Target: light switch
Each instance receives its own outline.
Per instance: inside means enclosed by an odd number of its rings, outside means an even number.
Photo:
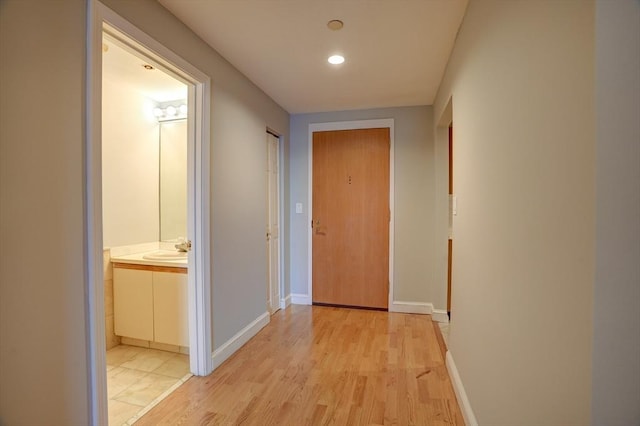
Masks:
[[[303,207],[302,203],[296,203],[295,209],[297,214],[301,214],[303,211]]]

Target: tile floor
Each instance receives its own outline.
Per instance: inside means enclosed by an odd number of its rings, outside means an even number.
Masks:
[[[189,372],[189,356],[170,352],[124,345],[119,345],[107,351],[108,416],[110,426],[131,425],[139,418],[179,386],[191,376]]]

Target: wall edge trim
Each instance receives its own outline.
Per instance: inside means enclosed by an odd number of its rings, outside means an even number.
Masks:
[[[434,308],[432,312],[432,320],[436,322],[443,323],[449,323],[449,316],[446,310],[436,309]]]
[[[445,361],[448,373],[451,380],[458,403],[462,412],[465,423],[466,426],[478,426],[478,423],[472,409],[461,379],[452,355],[450,351],[447,351]]]
[[[281,298],[280,301],[280,309],[285,309],[292,303],[291,301],[292,295],[290,294],[285,297],[286,298]]]

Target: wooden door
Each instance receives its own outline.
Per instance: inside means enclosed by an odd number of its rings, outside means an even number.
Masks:
[[[390,220],[389,197],[389,174],[390,136],[388,128],[366,129],[317,132],[313,133],[312,278],[312,297],[313,303],[388,309],[389,263],[389,228]]]
[[[268,198],[267,203],[267,242],[268,264],[268,273],[267,304],[269,312],[272,314],[280,308],[280,259],[279,254],[280,250],[279,225],[279,138],[267,132],[267,194]]]

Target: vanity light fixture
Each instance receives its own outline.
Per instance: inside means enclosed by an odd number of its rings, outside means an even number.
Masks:
[[[153,108],[153,114],[159,122],[184,119],[187,118],[187,113],[188,109],[186,104],[182,104],[173,103],[173,105],[163,106],[167,104],[165,103],[164,105],[160,104],[160,105]]]
[[[345,58],[343,56],[339,55],[333,55],[328,58],[328,61],[330,64],[337,65],[341,64],[345,62]]]

